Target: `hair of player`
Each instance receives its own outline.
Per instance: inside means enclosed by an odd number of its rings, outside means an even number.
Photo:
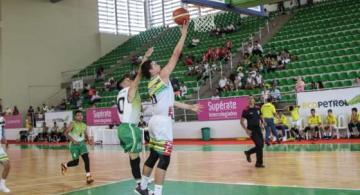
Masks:
[[[145,78],[150,79],[151,77],[150,69],[152,68],[152,60],[148,60],[144,62],[141,68],[141,70],[142,74]]]
[[[78,113],[81,113],[82,115],[82,111],[81,110],[77,110],[74,112],[76,116]]]
[[[130,74],[127,74],[123,75],[123,77],[117,82],[116,86],[119,91],[123,89],[123,86],[122,88],[121,84],[125,79],[130,78]]]
[[[356,111],[358,111],[356,107],[355,107],[351,109],[353,110],[352,111],[358,112]]]
[[[315,109],[313,108],[312,107],[311,112],[315,112]]]

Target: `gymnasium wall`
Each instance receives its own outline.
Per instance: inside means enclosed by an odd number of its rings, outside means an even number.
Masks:
[[[0,42],[0,97],[3,98],[4,106],[15,105],[19,106],[21,111],[27,109],[28,105],[38,105],[42,103],[52,96],[64,96],[64,92],[60,90],[60,84],[62,81],[61,72],[79,69],[85,67],[116,46],[127,40],[127,36],[101,35],[98,31],[97,0],[65,0],[58,3],[51,3],[47,0],[1,0],[1,12],[2,24]]]

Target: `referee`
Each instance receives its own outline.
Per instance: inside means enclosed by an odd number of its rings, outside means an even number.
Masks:
[[[256,163],[255,167],[258,168],[264,168],[263,161],[263,154],[264,140],[260,124],[262,124],[260,109],[259,108],[255,106],[255,101],[254,97],[250,97],[250,102],[248,108],[243,111],[241,121],[241,125],[245,130],[245,131],[255,144],[255,147],[254,147],[249,150],[244,152],[247,160],[250,164],[251,160],[251,154],[257,153],[256,154]],[[247,127],[245,124],[245,119],[247,122]]]

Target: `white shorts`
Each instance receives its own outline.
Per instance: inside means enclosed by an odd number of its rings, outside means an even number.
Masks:
[[[169,141],[173,141],[173,121],[170,117],[166,116],[159,115],[155,115],[150,118],[148,126],[149,128],[150,137],[152,137],[156,139],[157,140]]]
[[[299,119],[300,120],[292,121],[291,122],[291,127],[294,128],[300,128],[301,124],[301,120]]]
[[[2,147],[1,145],[0,148],[0,162],[4,161],[9,160],[7,154]]]

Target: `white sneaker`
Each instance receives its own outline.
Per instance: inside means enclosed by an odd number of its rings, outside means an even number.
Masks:
[[[4,185],[0,185],[0,191],[4,192],[5,193],[9,193],[10,191],[11,190]]]
[[[283,142],[287,141],[287,139],[288,138],[284,137],[282,139]]]

